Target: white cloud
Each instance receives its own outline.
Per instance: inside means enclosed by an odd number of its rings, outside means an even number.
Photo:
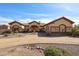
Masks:
[[[39,23],[39,21],[43,23],[47,23],[51,21],[52,20],[48,18],[36,19],[11,19],[4,17],[0,16],[0,25],[3,24],[9,24],[7,23],[11,22],[15,20],[22,23],[27,23],[33,21],[38,21]]]
[[[0,24],[6,24],[14,20],[10,19],[0,16]]]
[[[60,8],[73,13],[77,12],[78,14],[79,7],[78,9],[79,5],[79,4],[74,4],[76,3],[72,4],[64,3],[66,4],[59,4],[58,8],[59,6]]]
[[[47,23],[51,21],[52,21],[52,19],[46,18],[42,18],[40,19],[19,19],[19,21],[23,23],[27,23],[32,21],[36,21],[39,22],[39,21],[43,23]]]
[[[52,21],[60,17],[55,17],[57,18],[47,18],[35,19],[19,19],[16,21],[23,23],[27,23],[33,21],[38,21],[39,23],[39,21],[43,23],[47,23]],[[15,20],[3,17],[0,16],[0,25],[3,24],[9,24],[7,23],[11,22]],[[75,22],[75,24],[79,24],[79,17],[76,17],[66,16],[67,18]]]
[[[67,11],[73,12],[72,11],[74,10],[69,6],[64,6],[63,8]]]
[[[64,16],[71,20],[75,22],[74,24],[79,24],[79,17],[75,17],[69,16]]]
[[[21,12],[17,12],[23,15],[27,15],[38,16],[45,16],[43,17],[51,16],[49,14],[37,13],[33,13]]]
[[[52,18],[47,18],[35,19],[20,19],[19,21],[23,23],[27,23],[33,21],[38,21],[39,23],[39,21],[43,23],[48,23],[52,21],[61,17],[62,16],[58,17]],[[77,17],[65,16],[67,18],[75,22],[74,24],[79,24],[79,17]]]
[[[63,3],[56,4],[58,3],[54,4],[49,4],[49,7],[52,7],[50,6],[58,8],[60,10],[72,12],[76,12],[76,9],[78,11],[79,10],[78,5],[79,7],[79,4],[77,4],[73,3],[75,4]]]
[[[40,14],[29,13],[25,13],[29,15],[40,16],[45,16],[45,17],[50,15],[46,14],[38,13]]]
[[[59,6],[56,6],[66,11],[72,12],[73,11],[74,11],[73,7],[75,6],[68,4],[59,4]]]
[[[75,17],[77,18],[72,18],[72,20],[76,23],[74,24],[79,24],[79,17]]]

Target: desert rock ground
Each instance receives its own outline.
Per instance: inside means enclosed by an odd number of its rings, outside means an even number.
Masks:
[[[25,34],[22,34],[10,35],[7,37],[2,37],[1,35],[0,40],[0,55],[19,55],[19,56],[21,55],[26,56],[24,55],[28,56],[37,55],[41,56],[39,55],[44,55],[42,50],[41,52],[37,49],[33,49],[33,50],[25,48],[22,48],[24,47],[19,45],[25,45],[26,46],[28,44],[35,44],[37,46],[42,46],[40,47],[44,48],[51,45],[54,46],[52,45],[57,46],[67,49],[72,52],[72,55],[79,55],[79,51],[78,53],[79,49],[79,38],[70,37],[66,36],[62,37],[41,37],[36,34],[38,33],[29,33]]]

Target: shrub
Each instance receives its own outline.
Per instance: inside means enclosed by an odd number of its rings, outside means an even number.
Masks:
[[[59,48],[55,46],[50,46],[46,48],[45,47],[44,52],[45,56],[59,56],[70,55],[70,54],[67,50],[60,48]]]
[[[9,35],[5,34],[4,33],[4,37],[7,37]]]
[[[74,27],[71,31],[72,36],[78,36],[79,34],[79,30],[75,28]]]
[[[72,33],[70,32],[65,32],[64,34],[68,35],[72,35]]]

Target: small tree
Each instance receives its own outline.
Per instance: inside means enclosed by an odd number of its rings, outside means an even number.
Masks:
[[[74,27],[71,31],[72,36],[76,34],[76,29]]]
[[[78,25],[75,25],[74,29],[75,28],[79,29],[79,23]]]
[[[79,35],[79,25],[75,25],[73,29],[71,31],[72,36],[75,36]]]

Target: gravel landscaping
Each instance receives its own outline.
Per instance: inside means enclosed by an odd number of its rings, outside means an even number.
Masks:
[[[48,46],[56,46],[67,49],[71,52],[72,55],[77,55],[75,56],[79,55],[79,51],[78,53],[79,49],[79,38],[65,36],[59,37],[41,37],[37,35],[37,32],[36,34],[32,33],[27,33],[25,34],[21,34],[17,35],[19,34],[15,35],[11,35],[11,37],[9,34],[9,37],[6,37],[0,38],[0,55],[24,55],[22,56],[27,55],[27,56],[30,55],[28,56],[34,55],[45,55],[42,53],[43,54],[39,54],[41,53],[37,51],[40,51],[36,49],[33,50],[29,49],[28,48],[22,48],[25,43],[25,46],[27,47],[27,43],[28,45],[31,44],[35,44],[34,47],[41,47],[43,49],[47,47]],[[21,52],[15,52],[17,50],[19,50],[19,48]],[[17,46],[15,49],[14,46]],[[22,45],[22,47],[19,46]],[[10,51],[9,53],[7,52]],[[14,52],[10,52],[13,51],[14,51]],[[24,49],[24,53],[23,51]]]

